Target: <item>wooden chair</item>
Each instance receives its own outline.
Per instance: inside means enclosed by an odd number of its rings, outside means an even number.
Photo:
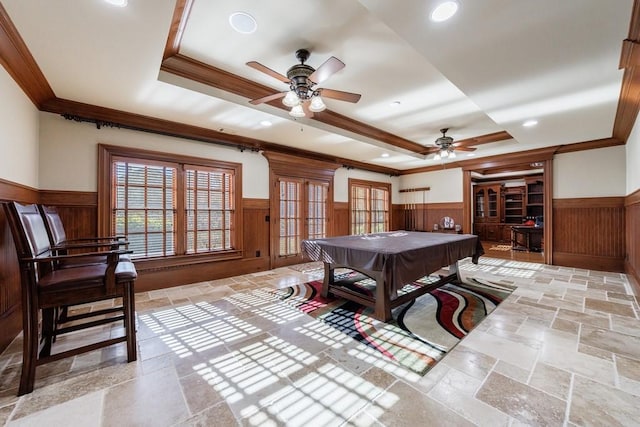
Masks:
[[[53,255],[43,219],[36,205],[22,205],[15,202],[4,203],[6,215],[15,244],[20,266],[22,297],[23,327],[23,363],[18,395],[30,393],[34,388],[36,366],[126,341],[128,362],[135,361],[137,357],[135,331],[134,285],[137,274],[133,262],[120,260],[120,256],[127,251],[117,250],[64,255]],[[79,346],[52,355],[53,336],[123,320],[125,335]],[[122,314],[113,316],[114,309],[100,310],[76,316],[69,316],[68,321],[74,321],[70,326],[59,325],[55,315],[56,308],[120,298],[123,304],[115,309]],[[55,262],[93,256],[107,257],[107,262],[92,264],[79,264],[74,267],[55,269]],[[41,313],[43,322],[38,322]]]
[[[67,239],[65,228],[61,218],[56,208],[50,206],[38,205],[38,209],[42,216],[50,243],[53,254],[58,255],[65,255],[75,251],[78,252],[97,251],[107,249],[113,250],[126,249],[129,244],[125,236],[90,237],[71,239]],[[57,268],[64,268],[70,266],[74,266],[80,263],[86,264],[93,263],[101,263],[105,262],[106,256],[98,256],[92,258],[72,259],[57,262]],[[121,255],[121,260],[130,260],[128,253]]]

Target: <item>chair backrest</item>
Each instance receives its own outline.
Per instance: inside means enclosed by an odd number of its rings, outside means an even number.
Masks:
[[[45,225],[36,204],[22,205],[16,202],[9,202],[4,205],[7,218],[9,221],[12,233],[18,252],[19,258],[34,258],[40,256],[49,256],[51,248]]]
[[[42,215],[46,220],[46,230],[50,240],[51,246],[56,246],[62,244],[66,241],[66,234],[63,223],[61,219],[57,210],[53,207],[40,205],[37,207],[41,210]]]
[[[16,202],[6,202],[4,205],[6,215],[21,264],[23,259],[28,258],[47,257],[51,255],[51,248],[45,225],[41,215],[36,205],[22,205]],[[51,269],[52,267],[51,263],[37,263],[35,272],[38,277]]]

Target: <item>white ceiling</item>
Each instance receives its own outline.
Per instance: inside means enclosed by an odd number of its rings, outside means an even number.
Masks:
[[[273,88],[274,92],[288,89],[285,84],[244,64],[253,59],[282,74],[297,61],[294,54],[300,47],[312,51],[308,64],[316,68],[333,55],[347,66],[322,83],[322,87],[363,94],[358,104],[324,99],[330,110],[420,144],[432,146],[441,128],[450,127],[449,136],[459,140],[507,130],[515,139],[480,145],[474,153],[478,157],[611,137],[623,71],[618,69],[622,41],[628,32],[633,0],[459,0],[461,8],[451,20],[437,25],[427,18],[437,0],[268,0],[195,0],[180,43],[181,54]],[[246,99],[159,71],[175,7],[175,0],[130,0],[126,8],[115,7],[102,0],[0,0],[57,97],[156,117],[398,169],[437,165],[437,161],[306,118],[294,120],[283,110],[266,105],[254,107]],[[228,23],[230,13],[244,10],[257,18],[258,30],[252,35],[236,33]],[[538,125],[529,129],[521,126],[526,119],[538,119]],[[274,125],[266,128],[259,123],[269,119]]]

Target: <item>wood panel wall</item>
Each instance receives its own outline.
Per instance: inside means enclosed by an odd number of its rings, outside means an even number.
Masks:
[[[625,272],[635,279],[636,294],[640,295],[640,206],[640,189],[625,198],[625,249],[626,253],[625,260]]]
[[[0,208],[0,351],[4,350],[20,331],[22,323],[21,314],[21,299],[20,274],[14,242],[5,215],[4,210]],[[32,188],[13,183],[0,179],[0,201],[18,201],[24,203],[35,203],[38,199],[38,191]]]
[[[623,197],[603,197],[601,198],[587,198],[553,199],[553,264],[587,269],[624,272],[625,244],[625,209]]]
[[[434,224],[440,225],[442,218],[446,216],[453,218],[456,224],[462,225],[463,221],[463,202],[450,202],[452,203],[406,204],[394,204],[392,211],[392,230],[430,231],[434,229]],[[463,229],[463,233],[471,233],[472,231]]]
[[[350,216],[349,211],[348,202],[334,202],[333,227],[333,236],[342,236],[350,234],[350,230],[349,226],[350,222]]]

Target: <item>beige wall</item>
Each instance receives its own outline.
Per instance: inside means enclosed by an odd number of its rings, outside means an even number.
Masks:
[[[349,195],[348,190],[348,178],[379,182],[392,183],[392,203],[399,203],[397,188],[398,186],[399,178],[372,172],[354,169],[338,168],[336,171],[334,179],[334,200],[338,202],[348,202]]]
[[[0,68],[0,154],[0,178],[34,188],[38,188],[38,110],[2,66]]]
[[[461,167],[460,168],[450,169],[400,176],[399,189],[430,187],[430,191],[411,193],[402,193],[400,203],[432,203],[463,202],[463,176]]]
[[[40,113],[40,189],[53,190],[97,191],[97,147],[99,143],[112,145],[132,147],[156,151],[241,163],[243,164],[243,198],[268,198],[268,160],[259,153],[248,151],[242,152],[235,148],[228,148],[212,144],[130,130],[104,127],[98,130],[94,124],[69,121],[56,114]]]
[[[620,146],[555,155],[553,170],[554,177],[553,182],[553,197],[558,199],[567,198],[576,198],[622,196],[626,196],[625,165],[625,146]]]
[[[630,135],[625,146],[626,156],[626,196],[640,189],[640,118],[638,118]]]

